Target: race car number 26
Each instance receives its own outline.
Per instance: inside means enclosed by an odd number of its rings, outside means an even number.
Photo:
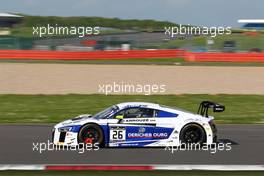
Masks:
[[[121,127],[111,127],[110,130],[110,140],[113,141],[122,141],[126,140],[126,132],[125,128]]]

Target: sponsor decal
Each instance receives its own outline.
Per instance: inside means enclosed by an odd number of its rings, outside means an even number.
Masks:
[[[147,130],[143,127],[140,127],[139,129],[139,133],[143,133]]]
[[[122,108],[123,109],[130,108],[134,108],[138,107],[138,108],[142,107],[143,108],[148,106],[146,105],[127,105]]]
[[[128,138],[151,138],[152,136],[152,134],[150,133],[128,133]]]
[[[166,133],[153,133],[153,138],[167,138],[168,136],[168,134]]]
[[[134,119],[124,119],[123,122],[129,122],[134,123],[134,122],[149,123],[155,123],[156,121],[156,120],[152,118],[148,119],[150,118],[136,118]]]
[[[138,132],[140,133],[128,133],[128,138],[166,138],[168,137],[168,133],[142,133]]]

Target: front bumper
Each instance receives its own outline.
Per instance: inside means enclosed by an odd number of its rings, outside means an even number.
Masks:
[[[76,132],[64,132],[66,131],[61,132],[57,129],[59,128],[54,128],[52,132],[52,140],[53,144],[58,145],[78,145],[78,133]]]

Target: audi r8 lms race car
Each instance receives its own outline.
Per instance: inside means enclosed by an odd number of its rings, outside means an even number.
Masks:
[[[200,105],[197,114],[180,109],[152,103],[134,102],[121,103],[110,107],[94,115],[81,115],[72,119],[64,121],[56,125],[53,130],[52,140],[55,145],[60,145],[67,146],[83,144],[97,144],[102,147],[152,147],[173,146],[177,146],[183,143],[209,144],[209,145],[215,142],[217,137],[217,131],[213,121],[213,117],[208,115],[208,109],[212,108],[214,112],[221,112],[225,110],[225,106],[209,101],[203,101]]]

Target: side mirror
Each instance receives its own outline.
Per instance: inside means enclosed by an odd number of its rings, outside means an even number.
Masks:
[[[121,120],[125,117],[122,115],[118,115],[114,118]]]

